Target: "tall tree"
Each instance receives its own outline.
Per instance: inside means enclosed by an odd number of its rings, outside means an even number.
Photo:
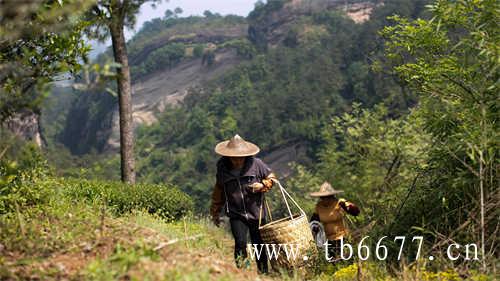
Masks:
[[[89,12],[89,18],[94,24],[90,30],[91,36],[102,40],[106,38],[110,35],[111,37],[115,62],[120,65],[117,70],[116,80],[117,84],[117,90],[119,101],[120,145],[121,163],[121,177],[122,181],[134,184],[135,180],[134,138],[132,112],[132,103],[131,82],[126,45],[124,34],[124,27],[132,28],[135,25],[136,19],[135,17],[141,7],[147,0],[98,0]],[[157,2],[160,0],[148,0],[151,2]]]

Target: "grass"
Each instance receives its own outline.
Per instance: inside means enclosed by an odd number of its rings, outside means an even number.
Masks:
[[[54,192],[51,198],[37,205],[17,207],[16,211],[0,214],[0,280],[201,280],[333,280],[407,280],[444,281],[463,280],[463,276],[450,269],[434,272],[426,270],[425,264],[396,270],[390,274],[384,264],[372,262],[338,264],[334,266],[320,262],[316,263],[312,271],[298,270],[291,273],[274,273],[264,276],[256,274],[255,264],[247,269],[236,269],[233,260],[233,241],[228,228],[216,228],[207,218],[190,215],[175,221],[167,221],[156,214],[138,210],[120,215],[104,205],[98,200],[93,201],[76,199],[63,192]],[[466,279],[480,281],[495,280],[494,275],[486,276],[471,271]]]

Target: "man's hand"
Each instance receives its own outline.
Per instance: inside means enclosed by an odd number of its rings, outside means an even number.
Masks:
[[[360,213],[360,211],[358,207],[352,203],[343,199],[339,199],[339,203],[338,203],[348,214],[356,216]]]
[[[254,193],[257,192],[265,192],[269,191],[272,187],[275,181],[277,181],[277,180],[274,175],[275,174],[270,174],[270,176],[269,177],[264,179],[260,182],[256,182],[252,184],[248,185],[248,189],[249,187]]]
[[[339,199],[339,204],[341,207],[347,211],[347,203],[346,205],[347,201],[344,199]]]
[[[262,184],[266,187],[266,191],[272,188],[273,184],[274,184],[273,179],[269,178],[266,178],[262,180]]]
[[[274,173],[270,173],[268,177],[262,180],[262,184],[264,185],[264,190],[263,188],[262,192],[266,192],[270,190],[273,187],[274,183],[278,181]]]
[[[264,185],[262,183],[256,182],[247,186],[252,190],[252,192],[256,193],[254,192],[262,192],[263,188],[264,190]]]

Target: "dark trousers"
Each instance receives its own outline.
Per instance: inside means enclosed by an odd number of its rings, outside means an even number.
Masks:
[[[258,225],[258,221],[250,221],[243,219],[235,218],[231,218],[230,221],[231,230],[235,241],[234,257],[238,267],[242,267],[242,261],[246,259],[248,255],[247,252],[248,235],[249,233],[252,244],[263,244],[263,242],[259,232]],[[267,256],[264,250],[259,259],[257,259],[257,265],[259,272],[264,273],[268,273],[268,265]]]

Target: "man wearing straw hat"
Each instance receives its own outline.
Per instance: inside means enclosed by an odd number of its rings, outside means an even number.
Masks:
[[[343,192],[343,190],[335,190],[328,182],[324,182],[320,187],[320,190],[316,192],[310,193],[310,197],[319,197],[320,199],[316,205],[315,212],[311,217],[311,221],[320,221],[323,225],[326,236],[328,240],[328,253],[333,262],[340,251],[340,242],[343,237],[347,235],[347,229],[344,223],[344,214],[346,213],[354,216],[358,215],[360,211],[358,207],[342,198],[338,199],[336,195]],[[312,229],[313,233],[319,232],[318,225]]]
[[[242,267],[247,257],[247,237],[249,232],[252,244],[263,244],[259,231],[259,211],[264,198],[263,194],[271,189],[276,178],[269,167],[261,160],[255,156],[260,150],[258,146],[250,142],[246,141],[238,135],[236,135],[230,139],[219,143],[215,146],[215,152],[222,156],[217,163],[216,183],[213,190],[210,211],[214,224],[220,225],[220,212],[223,207],[226,214],[230,219],[231,231],[235,240],[234,258],[238,267]],[[268,269],[267,257],[264,250],[257,262],[258,271],[262,273],[267,273]]]

